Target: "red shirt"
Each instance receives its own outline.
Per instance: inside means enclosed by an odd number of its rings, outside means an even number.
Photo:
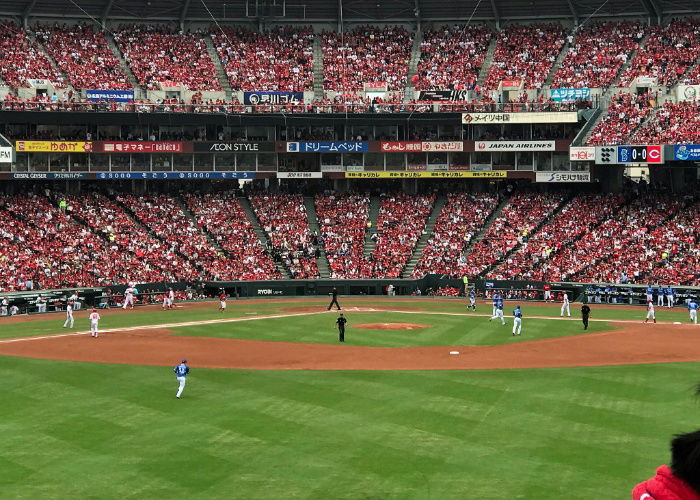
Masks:
[[[632,496],[633,500],[700,500],[700,495],[684,482],[673,474],[668,466],[664,465],[659,467],[654,477],[637,485],[632,492]]]
[[[221,293],[219,297],[220,301],[225,301],[226,299],[226,295],[225,293]]]

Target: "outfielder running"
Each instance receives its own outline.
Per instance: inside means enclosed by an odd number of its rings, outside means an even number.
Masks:
[[[100,316],[96,308],[93,308],[89,316],[90,322],[91,337],[98,338],[98,324],[101,317]]]
[[[561,307],[561,317],[565,316],[564,315],[565,309],[568,317],[572,316],[571,315],[570,308],[570,304],[567,292],[564,292],[563,297],[563,303]]]
[[[179,384],[178,390],[176,396],[178,399],[181,398],[182,393],[184,389],[186,382],[186,378],[189,372],[189,368],[187,365],[187,360],[183,359],[181,363],[175,367],[173,371],[176,373],[176,377]]]

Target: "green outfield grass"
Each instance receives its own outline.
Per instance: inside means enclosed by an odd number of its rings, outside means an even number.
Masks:
[[[692,384],[698,380],[699,363],[589,368],[490,371],[366,372],[245,371],[193,369],[182,400],[175,399],[176,382],[169,368],[40,361],[5,357],[0,360],[3,394],[0,494],[2,498],[60,499],[71,498],[207,498],[278,499],[282,498],[549,499],[627,498],[634,483],[651,476],[656,466],[668,460],[668,443],[673,434],[698,428],[698,404],[692,397]]]

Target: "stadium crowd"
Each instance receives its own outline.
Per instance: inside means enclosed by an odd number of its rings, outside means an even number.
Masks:
[[[620,93],[614,97],[608,109],[607,114],[594,128],[587,142],[588,145],[614,145],[625,144],[630,135],[653,111],[654,103],[651,94],[636,94]]]

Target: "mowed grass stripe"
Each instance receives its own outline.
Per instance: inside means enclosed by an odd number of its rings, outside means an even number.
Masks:
[[[68,497],[136,498],[184,495],[194,498],[588,498],[626,498],[633,483],[647,476],[668,457],[668,441],[673,433],[691,430],[698,410],[690,389],[700,366],[697,362],[672,365],[468,372],[245,372],[194,368],[182,401],[174,399],[175,381],[168,368],[53,362],[2,357],[0,372],[7,384],[6,408],[0,428],[6,438],[0,456],[3,472],[0,491],[4,498],[64,498]],[[607,382],[624,381],[611,391],[606,390]]]

